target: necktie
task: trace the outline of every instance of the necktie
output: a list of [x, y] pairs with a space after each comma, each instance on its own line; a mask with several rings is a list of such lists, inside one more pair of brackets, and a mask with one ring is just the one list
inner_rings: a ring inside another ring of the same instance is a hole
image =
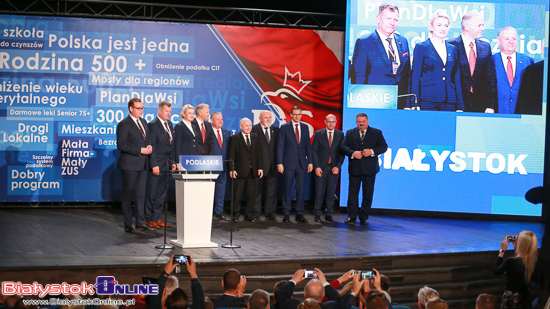
[[172, 138], [169, 127], [167, 122], [164, 123], [166, 132], [168, 135], [170, 142], [172, 139]]
[[141, 124], [139, 119], [136, 120], [136, 121], [139, 128], [141, 132], [143, 138], [145, 141], [146, 137], [145, 132]]
[[204, 145], [205, 139], [205, 135], [206, 135], [204, 126], [204, 122], [202, 122], [201, 125], [201, 129], [202, 141]]
[[298, 145], [300, 142], [300, 136], [298, 126], [298, 124], [296, 124], [295, 127], [295, 132], [296, 138]]
[[250, 148], [251, 144], [250, 145], [250, 140], [248, 134], [246, 136], [246, 143], [248, 148]]
[[[469, 46], [470, 46], [469, 56], [468, 60], [470, 69], [471, 76], [473, 76], [475, 68], [476, 62], [476, 57], [474, 49], [474, 45], [472, 41]], [[473, 86], [471, 86], [470, 91], [473, 92]]]
[[365, 131], [361, 131], [361, 140], [362, 142], [365, 136]]
[[[329, 132], [329, 148], [333, 147], [332, 146], [332, 132]], [[329, 157], [328, 164], [331, 164], [331, 157]]]
[[392, 38], [387, 38], [386, 40], [388, 41], [389, 47], [389, 58], [390, 62], [395, 62], [394, 50], [392, 44]]
[[223, 145], [222, 138], [220, 134], [220, 130], [218, 128], [217, 132], [217, 136], [220, 147], [221, 148], [223, 148]]
[[511, 61], [511, 56], [507, 56], [508, 61], [507, 63], [507, 67], [506, 71], [508, 80], [511, 87], [512, 87], [514, 78], [513, 69]]
[[270, 138], [268, 130], [268, 127], [265, 127], [265, 134], [268, 144], [270, 143]]

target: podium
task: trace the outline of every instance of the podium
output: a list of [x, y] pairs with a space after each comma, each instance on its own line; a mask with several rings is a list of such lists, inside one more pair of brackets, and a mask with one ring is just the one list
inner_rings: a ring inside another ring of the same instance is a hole
[[217, 243], [211, 242], [212, 217], [215, 185], [215, 181], [219, 174], [197, 174], [171, 173], [176, 182], [176, 195], [177, 239], [170, 242], [174, 245], [183, 248], [211, 248], [218, 247]]

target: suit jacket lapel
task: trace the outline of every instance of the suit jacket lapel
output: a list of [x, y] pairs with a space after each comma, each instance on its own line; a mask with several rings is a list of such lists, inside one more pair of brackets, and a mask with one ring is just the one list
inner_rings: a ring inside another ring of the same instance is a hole
[[374, 42], [380, 53], [384, 56], [383, 59], [385, 59], [384, 61], [391, 70], [391, 64], [390, 62], [383, 43], [381, 38], [376, 31], [374, 33], [376, 40], [374, 40]]

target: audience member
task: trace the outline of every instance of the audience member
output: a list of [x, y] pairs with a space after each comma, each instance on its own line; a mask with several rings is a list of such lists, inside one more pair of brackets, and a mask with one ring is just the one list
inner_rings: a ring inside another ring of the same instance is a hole
[[439, 298], [439, 293], [434, 289], [427, 286], [425, 286], [419, 290], [418, 295], [418, 305], [419, 309], [424, 309], [429, 299], [434, 298]]
[[436, 298], [432, 298], [429, 300], [428, 301], [426, 305], [426, 309], [448, 309], [448, 305], [445, 301], [438, 297]]
[[395, 309], [410, 309], [409, 307], [399, 304], [395, 302], [392, 302], [392, 299], [389, 293], [390, 293], [390, 287], [391, 283], [390, 279], [386, 276], [382, 274], [380, 274], [380, 286], [384, 294], [388, 301], [389, 305], [390, 308]]
[[222, 286], [224, 289], [224, 293], [220, 298], [211, 298], [214, 308], [240, 308], [247, 307], [246, 303], [243, 296], [246, 284], [246, 278], [240, 274], [239, 270], [233, 269], [228, 269], [224, 274], [222, 282]]
[[388, 302], [383, 293], [377, 290], [371, 290], [367, 293], [366, 300], [366, 308], [369, 309], [384, 309], [388, 308]]
[[[326, 309], [333, 309], [340, 308], [345, 309], [350, 308], [356, 296], [360, 291], [363, 282], [360, 280], [359, 275], [354, 275], [354, 284], [352, 292], [344, 297], [344, 299], [340, 300], [340, 296], [336, 290], [328, 283], [325, 276], [321, 270], [316, 268], [313, 272], [316, 279], [311, 279], [304, 288], [304, 299], [312, 298], [319, 303], [321, 308]], [[280, 307], [286, 309], [296, 309], [303, 302], [298, 299], [292, 297], [296, 285], [304, 280], [305, 269], [298, 269], [291, 279], [281, 287], [278, 293], [278, 302], [280, 302]], [[325, 292], [328, 298], [328, 302], [322, 302]]]
[[250, 309], [268, 309], [270, 306], [270, 302], [269, 293], [264, 290], [260, 289], [256, 289], [250, 296], [247, 308]]
[[[531, 281], [531, 277], [535, 267], [537, 255], [537, 237], [532, 231], [522, 231], [519, 236], [516, 235], [516, 239], [509, 240], [507, 235], [501, 243], [499, 254], [495, 264], [494, 271], [495, 275], [499, 275], [506, 272], [506, 278], [505, 291], [503, 295], [501, 308], [530, 308], [530, 297], [528, 285]], [[504, 254], [510, 243], [512, 243], [515, 249], [515, 256], [504, 260]]]
[[495, 297], [491, 294], [480, 294], [477, 299], [476, 302], [476, 309], [496, 309], [497, 307], [497, 301]]
[[187, 309], [189, 305], [188, 297], [184, 290], [180, 288], [178, 288], [173, 291], [171, 295], [167, 297], [166, 302], [166, 306], [162, 306], [165, 307], [168, 309]]
[[320, 304], [314, 299], [312, 298], [308, 298], [303, 301], [303, 302], [299, 304], [297, 308], [300, 309], [319, 309], [321, 308]]
[[274, 284], [273, 297], [274, 302], [271, 307], [274, 309], [281, 309], [280, 304], [280, 303], [278, 300], [278, 293], [280, 289], [283, 285], [287, 283], [287, 280], [281, 280]]

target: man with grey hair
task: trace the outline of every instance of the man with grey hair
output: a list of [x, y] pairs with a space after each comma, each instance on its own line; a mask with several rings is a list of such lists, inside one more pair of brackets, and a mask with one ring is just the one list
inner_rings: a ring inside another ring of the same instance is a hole
[[[407, 39], [395, 32], [399, 19], [399, 10], [396, 5], [388, 3], [384, 3], [379, 6], [378, 14], [376, 17], [377, 25], [377, 29], [370, 34], [358, 38], [355, 43], [352, 61], [351, 74], [351, 84], [386, 85], [398, 85], [398, 95], [408, 94], [409, 90], [409, 82], [411, 70], [409, 47]], [[398, 109], [404, 109], [406, 105], [406, 98], [398, 98]]]
[[257, 290], [253, 291], [249, 299], [247, 307], [249, 309], [268, 309], [270, 306], [270, 301], [269, 294], [267, 291], [260, 289], [255, 289]]
[[[321, 309], [347, 309], [351, 307], [364, 282], [359, 278], [360, 274], [354, 275], [352, 291], [341, 299], [337, 291], [328, 283], [324, 274], [320, 269], [316, 268], [312, 271], [308, 271], [308, 274], [312, 274], [315, 279], [311, 279], [304, 288], [304, 299], [313, 299], [320, 304]], [[296, 285], [305, 279], [306, 269], [300, 269], [296, 271], [291, 280], [287, 282], [279, 289], [277, 297], [280, 308], [293, 309], [297, 309], [302, 302], [301, 300], [292, 297]], [[327, 302], [322, 302], [325, 294], [328, 300]]]
[[424, 309], [429, 299], [433, 298], [437, 298], [439, 297], [439, 293], [435, 290], [434, 289], [427, 286], [425, 286], [419, 290], [418, 295], [418, 305], [419, 309]]
[[499, 30], [497, 39], [500, 46], [500, 52], [492, 55], [495, 66], [498, 100], [498, 113], [507, 114], [514, 114], [516, 110], [518, 95], [523, 75], [528, 66], [534, 63], [534, 59], [524, 54], [516, 52], [517, 46], [517, 32], [515, 28], [511, 27], [504, 27]]
[[210, 112], [209, 105], [204, 103], [200, 103], [196, 108], [196, 117], [192, 121], [192, 125], [196, 132], [200, 132], [200, 136], [198, 138], [199, 154], [206, 155], [214, 155], [214, 148], [213, 131], [211, 123], [207, 122], [210, 117]]
[[252, 222], [256, 222], [254, 215], [254, 206], [255, 202], [258, 177], [263, 177], [261, 148], [258, 134], [251, 133], [252, 127], [252, 123], [250, 119], [245, 117], [240, 120], [239, 124], [242, 131], [230, 137], [229, 142], [229, 150], [228, 159], [233, 161], [234, 167], [229, 166], [230, 173], [230, 177], [234, 179], [233, 198], [234, 209], [233, 218], [233, 222], [238, 222], [241, 209], [240, 201], [244, 192], [246, 192], [246, 207], [244, 213], [246, 221]]
[[153, 151], [149, 157], [149, 171], [147, 180], [145, 206], [145, 218], [148, 226], [152, 228], [169, 227], [172, 225], [164, 223], [161, 219], [162, 213], [167, 197], [170, 176], [169, 169], [176, 170], [175, 146], [173, 138], [174, 134], [174, 127], [170, 119], [172, 112], [171, 102], [163, 101], [159, 104], [157, 117], [150, 121], [147, 125], [150, 133], [150, 141]]
[[480, 40], [484, 30], [484, 22], [483, 15], [474, 9], [464, 14], [461, 22], [462, 30], [462, 34], [456, 38], [447, 41], [458, 48], [461, 84], [462, 92], [465, 107], [464, 112], [475, 112], [494, 113], [497, 107], [495, 68], [490, 44], [484, 41]]
[[321, 222], [322, 206], [324, 201], [326, 204], [325, 221], [330, 222], [335, 222], [332, 216], [334, 207], [334, 198], [337, 182], [344, 159], [344, 155], [340, 149], [344, 139], [344, 135], [342, 131], [335, 129], [337, 120], [335, 115], [330, 114], [325, 117], [325, 122], [326, 128], [316, 131], [312, 144], [313, 166], [315, 173], [315, 187], [316, 191], [314, 208], [315, 222]]
[[219, 175], [216, 181], [214, 197], [214, 218], [221, 220], [229, 220], [223, 213], [224, 203], [226, 199], [227, 179], [227, 165], [226, 161], [228, 156], [229, 138], [231, 135], [230, 131], [222, 127], [224, 123], [222, 112], [214, 112], [211, 116], [211, 121], [213, 129], [214, 151], [214, 155], [221, 155], [223, 160], [223, 171], [219, 173]]

